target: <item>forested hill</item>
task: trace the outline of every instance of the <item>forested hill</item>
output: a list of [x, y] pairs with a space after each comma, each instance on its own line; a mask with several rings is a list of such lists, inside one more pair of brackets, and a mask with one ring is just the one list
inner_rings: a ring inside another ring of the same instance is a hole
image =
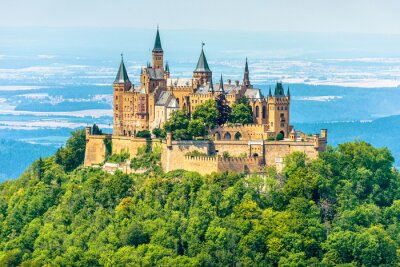
[[145, 166], [148, 170], [145, 174], [129, 175], [118, 173], [111, 175], [96, 169], [80, 167], [84, 151], [84, 133], [80, 130], [53, 157], [37, 160], [18, 180], [6, 182], [0, 185], [0, 266], [258, 266], [375, 266], [394, 266], [399, 264], [400, 232], [400, 175], [392, 166], [394, 160], [388, 149], [377, 149], [363, 142], [347, 143], [326, 152], [317, 160], [312, 161], [305, 159], [303, 154], [292, 154], [286, 158], [286, 166], [282, 174], [278, 174], [272, 169], [267, 169], [265, 177], [249, 177], [232, 173], [217, 174], [202, 176], [196, 173], [179, 171], [163, 174], [157, 164], [159, 153], [142, 151], [142, 155], [135, 159], [134, 166]]

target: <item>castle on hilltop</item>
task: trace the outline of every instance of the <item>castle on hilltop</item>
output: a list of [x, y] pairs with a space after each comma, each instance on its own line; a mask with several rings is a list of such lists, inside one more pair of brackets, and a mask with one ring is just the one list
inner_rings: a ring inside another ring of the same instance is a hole
[[[264, 96], [261, 90], [253, 87], [251, 83], [247, 59], [245, 60], [243, 78], [241, 82], [237, 80], [233, 82], [228, 79], [225, 83], [221, 74], [218, 84], [213, 82], [213, 76], [202, 45], [199, 58], [191, 78], [171, 78], [169, 63], [164, 61], [164, 52], [158, 27], [150, 64], [141, 69], [140, 84], [134, 85], [130, 80], [122, 56], [120, 65], [113, 86], [113, 111], [114, 117], [113, 134], [105, 136], [93, 135], [90, 128], [86, 129], [87, 143], [85, 159], [85, 166], [103, 163], [107, 154], [104, 138], [112, 140], [112, 154], [128, 151], [132, 157], [136, 155], [139, 146], [160, 144], [160, 142], [136, 137], [136, 132], [158, 128], [162, 128], [173, 112], [179, 110], [184, 110], [189, 118], [198, 106], [209, 100], [214, 100], [222, 94], [227, 104], [231, 106], [242, 98], [246, 98], [250, 106], [253, 118], [253, 124], [243, 125], [222, 125], [208, 131], [209, 140], [195, 141], [172, 140], [172, 135], [168, 132], [166, 139], [161, 142], [162, 150], [162, 157], [161, 164], [164, 170], [185, 169], [206, 173], [229, 170], [242, 171], [258, 171], [267, 165], [274, 165], [282, 169], [284, 156], [294, 151], [302, 151], [312, 158], [318, 157], [318, 153], [326, 149], [327, 139], [327, 130], [321, 130], [321, 135], [308, 136], [301, 132], [295, 130], [290, 124], [290, 93], [289, 88], [285, 91], [282, 83], [278, 82], [273, 91], [269, 89], [268, 95]], [[203, 157], [193, 157], [189, 155], [192, 151], [200, 152]], [[280, 133], [284, 140], [272, 140]]]

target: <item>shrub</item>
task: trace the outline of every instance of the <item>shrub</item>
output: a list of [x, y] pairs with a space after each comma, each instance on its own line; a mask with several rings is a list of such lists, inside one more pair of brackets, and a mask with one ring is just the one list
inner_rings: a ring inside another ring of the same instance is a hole
[[270, 136], [270, 137], [267, 138], [267, 141], [275, 141], [275, 138]]
[[129, 160], [130, 156], [129, 152], [125, 151], [122, 151], [122, 152], [118, 154], [114, 154], [110, 156], [106, 159], [107, 162], [114, 163], [120, 163], [125, 162], [128, 158]]
[[154, 128], [152, 131], [152, 132], [155, 136], [157, 138], [165, 138], [166, 134], [165, 130], [164, 130], [160, 128]]
[[189, 152], [184, 155], [188, 156], [193, 157], [208, 156], [206, 153], [198, 151], [199, 150], [195, 150], [190, 152]]
[[276, 140], [279, 141], [284, 139], [284, 135], [282, 133], [278, 133], [276, 136]]
[[141, 130], [143, 131], [139, 131], [136, 133], [136, 137], [139, 138], [151, 138], [151, 134], [150, 131], [146, 130]]

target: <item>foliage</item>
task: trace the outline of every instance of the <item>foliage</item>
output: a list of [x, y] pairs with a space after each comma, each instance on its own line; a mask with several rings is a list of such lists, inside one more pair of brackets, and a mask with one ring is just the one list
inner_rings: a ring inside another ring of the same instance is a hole
[[85, 154], [86, 140], [86, 135], [85, 130], [81, 129], [71, 133], [72, 136], [68, 139], [64, 148], [58, 149], [55, 155], [56, 162], [64, 167], [65, 171], [71, 171], [83, 163]]
[[136, 156], [131, 161], [131, 168], [136, 169], [134, 170], [142, 169], [146, 169], [147, 171], [154, 172], [159, 172], [161, 171], [160, 164], [161, 155], [162, 149], [161, 151], [161, 146], [158, 146], [154, 145], [152, 149], [148, 146], [144, 146], [138, 149], [138, 152]]
[[154, 128], [152, 131], [152, 132], [155, 136], [157, 138], [164, 138], [166, 137], [166, 133], [165, 130], [164, 130], [160, 128]]
[[110, 155], [112, 154], [112, 139], [110, 138], [105, 137], [103, 142], [104, 142], [105, 147], [106, 151], [106, 158]]
[[140, 138], [144, 138], [148, 139], [151, 138], [151, 134], [150, 131], [146, 130], [142, 130], [137, 132], [135, 137]]
[[216, 101], [215, 101], [211, 99], [206, 101], [202, 104], [196, 107], [196, 108], [192, 115], [192, 120], [202, 120], [207, 128], [210, 129], [214, 128], [218, 125], [219, 117], [219, 111], [217, 107]]
[[219, 94], [215, 99], [216, 108], [218, 113], [217, 124], [217, 125], [221, 125], [225, 124], [228, 120], [231, 113], [231, 108], [227, 103], [225, 94]]
[[187, 140], [191, 139], [191, 137], [187, 130], [189, 125], [189, 120], [185, 112], [180, 110], [176, 111], [173, 111], [170, 118], [169, 119], [164, 125], [164, 130], [172, 133], [172, 138], [176, 140]]
[[253, 114], [250, 106], [247, 99], [243, 97], [238, 100], [238, 102], [233, 104], [231, 114], [230, 112], [229, 121], [230, 123], [249, 124], [253, 123]]
[[199, 119], [194, 119], [189, 122], [188, 131], [192, 136], [197, 137], [201, 136], [205, 136], [206, 134], [207, 133], [205, 124], [203, 120]]
[[156, 147], [152, 151], [147, 147], [143, 147], [133, 161], [133, 167], [147, 169], [148, 173], [127, 175], [117, 172], [113, 175], [104, 172], [100, 169], [82, 168], [66, 173], [62, 165], [57, 164], [55, 156], [37, 160], [19, 179], [0, 184], [0, 266], [338, 266], [399, 266], [400, 228], [400, 173], [392, 167], [394, 159], [386, 148], [375, 148], [364, 142], [353, 142], [330, 148], [315, 160], [308, 159], [302, 152], [287, 155], [283, 172], [278, 174], [274, 168], [267, 168], [263, 174], [247, 176], [233, 173], [224, 173], [201, 176], [196, 173], [179, 170], [163, 174], [159, 168], [160, 149]]
[[267, 138], [267, 141], [275, 141], [275, 138], [270, 136], [270, 137]]
[[101, 129], [95, 124], [93, 124], [92, 129], [92, 130], [91, 134], [94, 135], [102, 135], [103, 133]]
[[281, 133], [279, 133], [277, 134], [275, 139], [278, 141], [284, 140], [284, 135]]
[[106, 157], [106, 162], [115, 163], [122, 163], [126, 161], [126, 160], [130, 158], [130, 153], [127, 151], [122, 151], [122, 152], [117, 154], [113, 154], [107, 158]]

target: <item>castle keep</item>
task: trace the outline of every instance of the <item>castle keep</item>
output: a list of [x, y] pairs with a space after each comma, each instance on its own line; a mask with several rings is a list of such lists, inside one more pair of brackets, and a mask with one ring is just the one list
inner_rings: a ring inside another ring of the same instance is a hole
[[[114, 122], [112, 135], [92, 135], [89, 126], [86, 131], [87, 142], [85, 160], [85, 166], [103, 163], [106, 156], [105, 138], [112, 141], [112, 154], [128, 151], [132, 158], [136, 155], [138, 148], [144, 145], [161, 145], [162, 151], [161, 165], [165, 171], [184, 169], [199, 172], [203, 174], [228, 170], [253, 172], [262, 170], [264, 166], [275, 166], [282, 169], [284, 156], [295, 151], [304, 152], [311, 158], [316, 158], [318, 154], [326, 149], [327, 139], [327, 131], [322, 129], [320, 135], [307, 136], [290, 125], [290, 92], [288, 87], [285, 93], [282, 83], [277, 83], [274, 90], [270, 89], [268, 95], [264, 96], [260, 89], [254, 88], [250, 81], [250, 76], [247, 59], [245, 60], [243, 77], [242, 81], [224, 81], [221, 74], [218, 83], [213, 84], [213, 74], [208, 64], [204, 50], [203, 44], [197, 64], [191, 78], [171, 78], [168, 62], [164, 62], [164, 55], [159, 30], [157, 30], [151, 62], [141, 70], [140, 83], [135, 86], [130, 80], [122, 56], [120, 65], [113, 86], [113, 104]], [[196, 108], [208, 100], [214, 100], [223, 93], [227, 104], [231, 106], [245, 96], [250, 106], [253, 118], [253, 124], [243, 125], [222, 125], [208, 131], [209, 140], [174, 140], [169, 132], [164, 140], [148, 140], [136, 137], [137, 132], [162, 127], [174, 111], [183, 110], [189, 118]], [[190, 156], [193, 151], [200, 152], [202, 156], [195, 157]], [[273, 140], [278, 134], [283, 135], [283, 140]], [[223, 156], [229, 153], [229, 157]]]

